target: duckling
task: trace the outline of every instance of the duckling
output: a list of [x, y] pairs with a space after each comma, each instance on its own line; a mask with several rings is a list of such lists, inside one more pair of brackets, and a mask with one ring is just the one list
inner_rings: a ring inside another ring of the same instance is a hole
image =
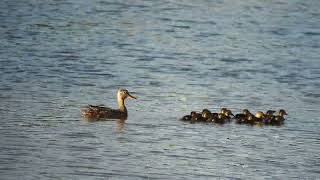
[[221, 109], [220, 107], [220, 112], [218, 113], [226, 113], [224, 112], [228, 110], [228, 109], [224, 107], [222, 107]]
[[277, 111], [271, 110], [267, 110], [269, 111], [266, 111], [264, 119], [264, 123], [266, 124], [270, 124], [274, 115], [273, 114]]
[[243, 123], [248, 124], [254, 125], [256, 122], [256, 117], [252, 114], [248, 114], [245, 119]]
[[223, 124], [229, 121], [230, 117], [229, 119], [225, 114], [221, 113], [217, 113], [217, 115], [213, 117], [212, 118], [212, 122], [220, 124]]
[[278, 113], [278, 115], [274, 116], [273, 117], [271, 123], [275, 125], [279, 125], [283, 123], [285, 119], [284, 116], [287, 115], [288, 115], [285, 110], [281, 109], [280, 109]]
[[193, 118], [196, 113], [195, 111], [191, 111], [190, 115], [186, 115], [181, 118], [180, 120], [183, 121], [191, 121], [192, 120], [192, 116]]
[[254, 121], [255, 120], [257, 122], [263, 122], [265, 117], [265, 114], [261, 111], [257, 111], [255, 115]]
[[87, 106], [83, 109], [81, 111], [82, 116], [88, 119], [127, 119], [128, 114], [127, 109], [124, 102], [126, 98], [132, 99], [136, 99], [137, 98], [133, 96], [125, 89], [120, 89], [117, 91], [117, 95], [118, 109], [113, 109], [100, 105], [89, 105]]
[[207, 109], [203, 109], [202, 114], [201, 112], [203, 120], [207, 122], [211, 122], [213, 117], [211, 112]]
[[230, 116], [233, 116], [234, 118], [234, 115], [230, 109], [225, 108], [221, 108], [220, 111], [220, 113], [224, 114], [228, 117], [230, 118]]
[[272, 117], [273, 115], [276, 111], [272, 110], [268, 110], [267, 112], [266, 110], [265, 116], [268, 117]]
[[245, 122], [249, 115], [252, 115], [250, 111], [248, 109], [244, 109], [243, 108], [242, 113], [236, 114], [234, 117], [235, 120], [236, 118], [236, 123], [239, 123], [240, 124]]
[[192, 111], [191, 114], [191, 118], [190, 122], [192, 123], [199, 122], [203, 121], [202, 114], [200, 113], [198, 113], [194, 111]]

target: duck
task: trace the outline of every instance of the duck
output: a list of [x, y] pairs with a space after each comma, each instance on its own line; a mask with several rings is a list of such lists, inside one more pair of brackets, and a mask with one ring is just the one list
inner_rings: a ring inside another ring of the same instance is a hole
[[278, 114], [272, 117], [271, 123], [275, 125], [280, 125], [284, 122], [285, 118], [283, 117], [286, 115], [288, 115], [286, 111], [284, 109], [280, 109], [278, 112]]
[[223, 113], [218, 113], [218, 115], [214, 117], [212, 121], [219, 124], [226, 124], [224, 123], [229, 122], [230, 118]]
[[186, 115], [181, 118], [180, 120], [183, 121], [191, 121], [194, 116], [195, 118], [196, 112], [195, 111], [191, 111], [190, 115]]
[[243, 123], [245, 124], [249, 124], [254, 125], [256, 123], [256, 119], [255, 115], [251, 114], [248, 114], [244, 120]]
[[234, 118], [236, 121], [236, 123], [240, 124], [245, 122], [248, 118], [248, 117], [252, 115], [250, 111], [248, 109], [244, 109], [243, 108], [242, 113], [236, 114], [234, 117]]
[[202, 113], [198, 113], [194, 111], [191, 115], [191, 123], [204, 121], [203, 116], [202, 118]]
[[89, 119], [127, 119], [128, 115], [128, 112], [124, 102], [125, 102], [125, 99], [136, 99], [136, 97], [132, 96], [127, 89], [119, 89], [117, 92], [117, 97], [118, 109], [112, 109], [103, 105], [89, 105], [85, 107], [85, 108], [81, 110], [81, 115], [86, 118]]
[[203, 120], [207, 122], [211, 122], [213, 118], [213, 113], [210, 113], [212, 112], [207, 109], [203, 109], [201, 115], [202, 113], [202, 116]]
[[272, 117], [273, 115], [276, 111], [272, 110], [267, 110], [265, 114], [267, 118], [268, 117]]
[[261, 111], [257, 111], [255, 115], [255, 119], [253, 119], [257, 122], [263, 122], [265, 118], [265, 114]]
[[220, 110], [220, 114], [221, 113], [228, 117], [229, 118], [231, 118], [232, 115], [234, 118], [234, 115], [230, 109], [226, 108], [221, 108]]
[[274, 115], [274, 113], [277, 111], [271, 110], [267, 110], [265, 114], [264, 112], [265, 117], [264, 118], [264, 123], [266, 124], [270, 124]]

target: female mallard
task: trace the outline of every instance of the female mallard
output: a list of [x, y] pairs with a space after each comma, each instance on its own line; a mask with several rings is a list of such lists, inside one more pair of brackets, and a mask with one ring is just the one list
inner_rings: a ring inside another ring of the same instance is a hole
[[117, 97], [118, 109], [112, 109], [104, 106], [97, 105], [99, 106], [93, 105], [89, 105], [85, 107], [85, 108], [81, 110], [82, 116], [89, 119], [126, 119], [128, 115], [128, 113], [124, 103], [124, 100], [127, 98], [132, 99], [136, 99], [134, 96], [130, 95], [130, 93], [125, 89], [119, 89], [117, 92]]

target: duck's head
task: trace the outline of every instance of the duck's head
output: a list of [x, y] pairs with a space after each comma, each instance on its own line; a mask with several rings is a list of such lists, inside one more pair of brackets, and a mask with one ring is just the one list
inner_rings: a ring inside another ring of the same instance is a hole
[[278, 113], [280, 116], [288, 115], [285, 110], [281, 109], [280, 109]]
[[203, 109], [202, 113], [202, 117], [206, 119], [211, 117], [212, 116], [211, 112], [207, 109]]
[[226, 119], [228, 117], [226, 115], [222, 113], [218, 113], [218, 119]]
[[269, 111], [266, 111], [265, 115], [269, 116], [273, 116], [273, 114], [277, 111], [271, 110], [267, 110]]
[[123, 100], [127, 98], [132, 99], [136, 99], [136, 97], [132, 96], [129, 92], [128, 90], [124, 89], [119, 89], [117, 92], [117, 97], [118, 99], [122, 99]]
[[191, 111], [190, 115], [192, 116], [190, 117], [195, 117], [197, 113], [195, 111]]
[[248, 115], [251, 114], [249, 110], [247, 109], [243, 109], [242, 112], [244, 115]]
[[264, 118], [265, 116], [266, 115], [262, 112], [260, 111], [257, 111], [255, 115], [255, 117], [261, 119], [259, 118]]
[[224, 111], [224, 115], [228, 117], [233, 116], [234, 116], [234, 115], [231, 110], [228, 109]]
[[221, 109], [220, 107], [220, 112], [219, 113], [225, 114], [226, 111], [228, 111], [228, 109], [224, 107], [222, 107]]
[[226, 116], [231, 116], [229, 115], [234, 116], [230, 109], [226, 108], [222, 107], [224, 108], [221, 108], [219, 113], [224, 114]]

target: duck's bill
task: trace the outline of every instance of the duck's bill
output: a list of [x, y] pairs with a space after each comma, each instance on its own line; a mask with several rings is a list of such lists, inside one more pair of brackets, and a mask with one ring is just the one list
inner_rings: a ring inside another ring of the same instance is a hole
[[137, 98], [129, 94], [128, 93], [128, 98], [131, 99], [137, 99]]

